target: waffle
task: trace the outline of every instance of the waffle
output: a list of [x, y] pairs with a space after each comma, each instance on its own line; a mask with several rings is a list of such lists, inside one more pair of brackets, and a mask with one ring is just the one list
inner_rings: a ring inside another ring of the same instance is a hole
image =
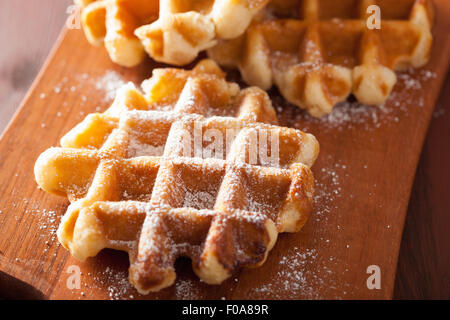
[[[433, 17], [432, 3], [428, 0], [339, 0], [272, 0], [257, 18], [252, 23], [244, 35], [235, 39], [223, 42], [209, 50], [209, 56], [224, 66], [238, 68], [247, 83], [268, 90], [272, 85], [276, 85], [287, 100], [299, 107], [305, 109], [312, 115], [318, 117], [331, 112], [334, 105], [344, 100], [352, 93], [361, 103], [373, 105], [381, 104], [386, 100], [397, 80], [394, 70], [402, 70], [411, 67], [421, 67], [428, 62], [432, 40], [431, 32]], [[381, 29], [368, 29], [367, 24], [369, 5], [378, 5], [381, 13]]]
[[172, 0], [152, 1], [130, 0], [75, 0], [83, 8], [82, 15], [82, 22], [88, 40], [94, 44], [104, 43], [113, 61], [123, 66], [134, 66], [140, 63], [145, 55], [144, 48], [151, 57], [160, 62], [178, 65], [190, 63], [195, 59], [199, 52], [216, 44], [216, 39], [231, 39], [239, 36], [245, 31], [255, 14], [266, 4], [268, 0], [193, 0], [186, 1]]
[[123, 66], [131, 67], [140, 63], [145, 58], [145, 51], [140, 41], [134, 34], [135, 29], [141, 26], [154, 21], [158, 18], [159, 2], [155, 1], [127, 0], [75, 0], [75, 3], [82, 9], [81, 14], [81, 20], [86, 37], [91, 44], [96, 45], [104, 44], [112, 61]]
[[275, 112], [266, 93], [255, 87], [240, 90], [237, 84], [226, 82], [225, 75], [212, 60], [203, 60], [193, 70], [169, 69], [154, 69], [152, 78], [142, 83], [143, 93], [130, 84], [120, 89], [114, 102], [106, 112], [92, 114], [61, 139], [61, 147], [48, 149], [38, 159], [35, 166], [36, 181], [43, 190], [56, 195], [67, 196], [71, 203], [57, 232], [60, 241], [79, 261], [94, 256], [105, 247], [128, 252], [130, 260], [130, 281], [143, 295], [170, 286], [175, 280], [174, 263], [178, 256], [191, 257], [194, 272], [206, 283], [219, 284], [241, 267], [261, 266], [280, 232], [296, 232], [304, 225], [312, 208], [314, 181], [311, 169], [320, 149], [314, 136], [297, 130], [278, 126]]
[[268, 0], [211, 0], [189, 1], [168, 0], [160, 2], [159, 21], [143, 26], [136, 30], [136, 34], [141, 40], [147, 52], [157, 61], [178, 65], [186, 64], [194, 60], [200, 51], [212, 47], [217, 43], [217, 39], [233, 39], [243, 34], [249, 25], [254, 15], [267, 4]]

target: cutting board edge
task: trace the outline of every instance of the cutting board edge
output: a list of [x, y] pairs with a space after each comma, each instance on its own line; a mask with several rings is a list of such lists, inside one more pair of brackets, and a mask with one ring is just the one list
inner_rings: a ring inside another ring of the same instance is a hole
[[[24, 107], [28, 102], [32, 93], [34, 92], [36, 87], [45, 73], [52, 61], [54, 56], [58, 50], [68, 31], [65, 26], [61, 31], [59, 37], [45, 61], [37, 76], [33, 82], [25, 97], [21, 103], [19, 107], [3, 132], [0, 136], [0, 140], [3, 140], [10, 130], [10, 129], [14, 124], [17, 120], [17, 116], [22, 112]], [[30, 284], [30, 279], [24, 279], [25, 277], [12, 277]], [[403, 232], [404, 224], [406, 220], [406, 215], [407, 211], [405, 209], [402, 225], [402, 230], [401, 235]], [[395, 262], [396, 266], [398, 262], [398, 257], [400, 245], [400, 242], [398, 242], [398, 249], [396, 255]], [[51, 287], [44, 293], [46, 297], [50, 297], [52, 291]], [[432, 112], [431, 111], [427, 120], [427, 129], [431, 122], [429, 121], [432, 116]], [[389, 299], [393, 297], [394, 286], [392, 286], [391, 291], [389, 295]], [[417, 169], [418, 162], [421, 154], [417, 154], [416, 169]], [[422, 147], [425, 140], [426, 134], [422, 138], [421, 144]], [[0, 263], [0, 271], [4, 271], [3, 270], [4, 263]], [[438, 98], [438, 93], [434, 100], [434, 107], [436, 106], [436, 102]], [[446, 50], [447, 54], [449, 53], [450, 45], [447, 45]], [[408, 193], [410, 195], [412, 187], [412, 182], [411, 184]], [[449, 59], [447, 59], [447, 69], [448, 67]], [[393, 276], [395, 281], [396, 271]], [[441, 88], [435, 90], [439, 92]], [[414, 173], [412, 176], [412, 181], [414, 178]], [[445, 78], [445, 74], [441, 76]], [[444, 81], [441, 81], [442, 86]], [[35, 286], [32, 287], [36, 288]], [[407, 210], [407, 204], [406, 207]]]
[[[442, 56], [448, 55], [448, 58], [444, 62], [446, 65], [447, 72], [442, 74], [442, 79], [440, 87], [436, 89], [438, 93], [435, 96], [433, 104], [433, 108], [429, 114], [426, 120], [426, 128], [425, 133], [422, 138], [420, 145], [421, 152], [416, 155], [414, 172], [410, 180], [410, 186], [407, 191], [408, 199], [410, 199], [415, 177], [419, 163], [421, 155], [428, 131], [431, 124], [431, 119], [433, 115], [433, 112], [436, 107], [436, 104], [439, 98], [440, 93], [444, 85], [444, 80], [449, 72], [450, 60], [450, 35], [449, 35], [445, 52], [447, 53]], [[397, 275], [398, 267], [398, 261], [402, 239], [408, 211], [409, 200], [405, 207], [403, 211], [403, 217], [401, 225], [400, 240], [396, 244], [397, 248], [395, 258], [395, 270], [392, 281], [394, 284], [391, 289], [389, 295], [388, 299], [392, 300], [394, 294], [395, 284], [395, 280]]]

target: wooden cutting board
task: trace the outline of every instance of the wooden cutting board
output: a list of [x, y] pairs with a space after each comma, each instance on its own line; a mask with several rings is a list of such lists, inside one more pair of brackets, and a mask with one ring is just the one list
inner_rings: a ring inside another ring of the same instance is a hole
[[[282, 124], [306, 130], [316, 135], [321, 145], [321, 154], [313, 168], [316, 178], [316, 210], [300, 234], [282, 234], [262, 268], [244, 270], [219, 286], [209, 286], [198, 281], [186, 259], [177, 262], [178, 279], [175, 285], [156, 294], [142, 297], [128, 284], [127, 275], [128, 262], [126, 254], [106, 249], [96, 257], [82, 263], [75, 260], [58, 243], [55, 232], [69, 201], [48, 194], [38, 189], [34, 180], [33, 165], [40, 153], [51, 146], [56, 146], [60, 138], [89, 113], [106, 109], [116, 86], [123, 80], [138, 83], [150, 76], [152, 69], [159, 66], [149, 59], [141, 66], [131, 69], [121, 68], [111, 63], [104, 49], [90, 47], [80, 30], [64, 30], [59, 42], [16, 115], [0, 140], [0, 292], [12, 297], [62, 299], [221, 299], [318, 299], [388, 299], [392, 297], [398, 252], [411, 188], [419, 156], [431, 115], [448, 67], [450, 52], [450, 2], [439, 0], [434, 34], [435, 40], [430, 63], [423, 69], [399, 74], [399, 81], [389, 101], [380, 108], [363, 106], [351, 101], [338, 106], [329, 117], [315, 120], [297, 108], [287, 105], [275, 90], [271, 94]], [[367, 286], [367, 267], [377, 265], [381, 273], [381, 288], [369, 290]], [[79, 266], [81, 273], [81, 289], [68, 289], [67, 284], [70, 266]], [[236, 79], [236, 73], [232, 72], [229, 78]]]

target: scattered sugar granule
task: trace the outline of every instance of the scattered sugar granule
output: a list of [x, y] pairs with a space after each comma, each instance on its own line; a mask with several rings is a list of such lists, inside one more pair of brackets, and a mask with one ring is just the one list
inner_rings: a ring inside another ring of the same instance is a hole
[[[110, 300], [117, 300], [124, 299], [128, 297], [132, 298], [129, 291], [134, 290], [128, 280], [128, 275], [127, 271], [118, 271], [111, 268], [107, 267], [101, 275], [93, 277], [94, 281], [94, 286], [98, 287], [98, 283], [102, 288], [107, 286], [107, 290]], [[89, 277], [92, 273], [88, 273]]]
[[[252, 291], [264, 297], [279, 298], [289, 292], [292, 296], [300, 294], [311, 299], [319, 299], [320, 297], [318, 293], [319, 289], [325, 285], [324, 279], [317, 274], [306, 270], [306, 265], [313, 263], [319, 265], [318, 261], [319, 257], [317, 251], [314, 249], [307, 249], [303, 251], [296, 247], [292, 247], [280, 260], [278, 270], [276, 274], [276, 279], [277, 283], [281, 284], [280, 291], [275, 290], [276, 285], [272, 282], [268, 282], [260, 286], [255, 287]], [[327, 267], [320, 265], [320, 267], [326, 271], [329, 274]]]
[[175, 291], [176, 297], [177, 299], [186, 300], [198, 299], [199, 297], [198, 286], [197, 288], [193, 280], [189, 279], [177, 279], [175, 286]]
[[[319, 125], [321, 131], [332, 131], [336, 130], [341, 131], [351, 129], [357, 126], [367, 131], [371, 131], [379, 128], [383, 125], [392, 122], [400, 122], [403, 117], [407, 117], [411, 108], [419, 108], [423, 107], [425, 102], [422, 94], [423, 84], [430, 79], [435, 78], [436, 74], [428, 70], [423, 70], [407, 69], [409, 70], [397, 73], [397, 86], [400, 86], [401, 90], [394, 90], [390, 95], [387, 101], [381, 105], [377, 106], [373, 106], [365, 105], [353, 100], [348, 100], [337, 104], [331, 113], [319, 118], [312, 117], [306, 112], [299, 112], [288, 120], [288, 126], [292, 126], [307, 131], [313, 126]], [[277, 110], [283, 110], [286, 103], [282, 97], [278, 95], [273, 97], [273, 103]]]
[[104, 100], [106, 101], [110, 101], [114, 99], [116, 94], [117, 88], [118, 90], [121, 86], [125, 85], [125, 83], [122, 78], [121, 75], [114, 71], [107, 71], [103, 76], [96, 81], [96, 89], [105, 91], [105, 96]]

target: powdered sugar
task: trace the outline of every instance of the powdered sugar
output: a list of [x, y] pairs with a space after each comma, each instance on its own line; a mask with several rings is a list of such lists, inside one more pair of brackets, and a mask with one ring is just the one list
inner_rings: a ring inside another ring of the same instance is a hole
[[105, 276], [112, 280], [112, 284], [107, 287], [107, 291], [111, 300], [123, 299], [128, 292], [132, 287], [128, 281], [128, 277], [126, 272], [118, 272], [107, 267], [104, 273]]
[[[275, 275], [267, 279], [264, 284], [257, 286], [250, 291], [250, 297], [256, 296], [261, 299], [267, 298], [272, 299], [277, 299], [289, 297], [295, 298], [301, 296], [307, 299], [318, 299], [322, 298], [320, 293], [322, 289], [333, 287], [333, 283], [332, 276], [333, 272], [327, 265], [326, 260], [333, 261], [334, 257], [330, 257], [325, 259], [319, 255], [317, 249], [301, 249], [297, 247], [292, 247], [283, 255], [278, 264]], [[339, 296], [334, 297], [339, 299]]]
[[[412, 108], [419, 108], [424, 106], [424, 97], [421, 93], [423, 83], [436, 77], [436, 74], [428, 70], [423, 69], [419, 70], [409, 69], [406, 71], [397, 73], [398, 81], [396, 85], [398, 87], [390, 95], [387, 101], [381, 105], [377, 106], [371, 106], [362, 104], [352, 99], [343, 102], [336, 105], [331, 113], [320, 118], [316, 118], [311, 116], [305, 112], [296, 112], [294, 118], [288, 120], [288, 125], [303, 129], [307, 131], [311, 128], [316, 126], [320, 126], [321, 130], [329, 131], [336, 130], [341, 131], [351, 129], [355, 127], [370, 131], [379, 128], [384, 124], [395, 122], [399, 122], [401, 117], [407, 117]], [[286, 102], [278, 94], [274, 98], [274, 105], [280, 113], [284, 112]]]
[[[326, 221], [327, 215], [331, 213], [336, 210], [334, 203], [336, 199], [342, 197], [342, 188], [340, 182], [340, 176], [336, 168], [322, 168], [320, 174], [316, 174], [314, 201], [315, 199], [315, 216], [318, 222], [322, 220], [322, 219]], [[339, 162], [335, 166], [339, 167]]]
[[184, 300], [190, 300], [197, 299], [201, 296], [200, 289], [197, 283], [193, 280], [188, 278], [186, 279], [178, 279], [175, 286], [175, 294], [177, 299]]
[[131, 137], [129, 141], [128, 148], [128, 156], [131, 157], [152, 156], [162, 156], [164, 151], [164, 145], [154, 146], [147, 143], [144, 143], [137, 139], [133, 137]]
[[187, 190], [184, 195], [184, 198], [183, 207], [196, 208], [213, 208], [215, 201], [216, 196], [214, 192], [201, 191], [195, 192], [191, 192]]
[[[92, 77], [89, 73], [84, 73], [76, 75], [71, 79], [68, 77], [63, 77], [53, 88], [49, 93], [42, 92], [40, 95], [40, 99], [46, 99], [50, 94], [54, 94], [58, 95], [64, 93], [68, 93], [75, 94], [79, 91], [83, 90], [86, 84], [94, 86], [99, 92], [104, 92], [103, 102], [108, 103], [112, 101], [115, 97], [118, 89], [127, 83], [120, 74], [112, 70], [107, 70], [105, 74], [99, 77]], [[86, 95], [81, 94], [79, 97], [80, 98], [79, 105], [84, 105], [88, 100]], [[66, 107], [69, 105], [65, 101], [62, 106]]]
[[[90, 282], [93, 287], [89, 287], [85, 282], [84, 287], [85, 291], [91, 290], [96, 288], [102, 290], [106, 287], [106, 292], [110, 300], [115, 300], [134, 299], [138, 294], [129, 282], [128, 279], [128, 272], [125, 270], [120, 270], [114, 269], [110, 267], [106, 267], [105, 270], [97, 274], [93, 275], [89, 273], [83, 276], [83, 278], [89, 277], [91, 280]], [[83, 295], [81, 291], [79, 291], [80, 295], [89, 299], [89, 295]]]
[[[333, 285], [333, 278], [328, 276], [334, 272], [330, 266], [337, 262], [335, 256], [319, 257], [318, 249], [311, 247], [302, 248], [294, 247], [286, 252], [282, 252], [283, 256], [279, 259], [279, 266], [277, 270], [275, 279], [263, 279], [262, 284], [253, 289], [252, 293], [259, 297], [266, 297], [271, 298], [285, 296], [304, 296], [310, 298], [320, 298], [320, 288]], [[342, 130], [359, 124], [364, 126], [367, 130], [373, 130], [388, 121], [399, 121], [398, 111], [406, 113], [410, 100], [400, 106], [397, 101], [404, 101], [404, 93], [393, 93], [387, 104], [377, 107], [366, 106], [352, 101], [343, 103], [336, 107], [332, 114], [319, 119], [314, 119], [302, 112], [294, 121], [305, 128], [305, 123], [321, 124], [326, 129], [335, 129]], [[311, 217], [321, 223], [326, 223], [328, 216], [336, 210], [335, 201], [342, 196], [341, 177], [345, 174], [346, 166], [338, 161], [327, 161], [327, 163], [333, 163], [334, 167], [323, 168], [317, 176], [315, 200], [317, 213]], [[108, 268], [99, 278], [104, 277], [108, 278], [108, 284], [102, 283], [102, 287], [106, 285], [111, 299], [117, 299], [126, 297], [132, 288], [127, 279], [127, 273]], [[113, 71], [108, 71], [105, 75], [96, 80], [95, 84], [96, 88], [105, 92], [105, 100], [111, 100], [114, 96], [117, 88], [124, 84], [119, 74]], [[213, 207], [216, 195], [203, 191], [193, 193], [187, 191], [184, 195], [184, 207], [198, 207], [199, 203], [208, 208]], [[181, 278], [176, 284], [176, 294], [178, 298], [191, 299], [198, 298], [200, 293], [198, 285], [193, 280]], [[130, 141], [129, 148], [134, 157], [153, 155], [163, 155], [163, 146], [152, 146], [135, 139]], [[422, 87], [421, 82], [413, 77], [407, 72], [399, 75], [399, 83], [404, 86], [407, 91], [419, 91]], [[262, 204], [251, 200], [250, 211], [260, 211]], [[427, 78], [434, 77], [430, 72], [423, 72], [420, 77]], [[417, 99], [417, 107], [423, 106], [423, 100]], [[328, 243], [331, 239], [324, 239], [319, 237], [318, 240]], [[56, 94], [61, 91], [59, 87], [54, 90]], [[275, 292], [276, 288], [281, 288], [281, 292]], [[78, 88], [74, 87], [71, 91], [75, 92]], [[410, 99], [416, 99], [412, 94]], [[400, 100], [398, 94], [403, 95]]]
[[[47, 245], [49, 245], [56, 240], [56, 233], [58, 226], [60, 218], [54, 210], [41, 209], [43, 210], [37, 209], [29, 211], [27, 209], [26, 213], [31, 212], [39, 214], [39, 218], [38, 227], [41, 232], [46, 232], [48, 238]], [[47, 251], [47, 247], [44, 251], [45, 252]]]
[[105, 95], [104, 100], [107, 101], [111, 101], [115, 98], [117, 90], [124, 85], [125, 85], [125, 81], [123, 79], [121, 75], [114, 71], [110, 70], [109, 70], [101, 77], [96, 80], [96, 89], [101, 90], [105, 92]]

